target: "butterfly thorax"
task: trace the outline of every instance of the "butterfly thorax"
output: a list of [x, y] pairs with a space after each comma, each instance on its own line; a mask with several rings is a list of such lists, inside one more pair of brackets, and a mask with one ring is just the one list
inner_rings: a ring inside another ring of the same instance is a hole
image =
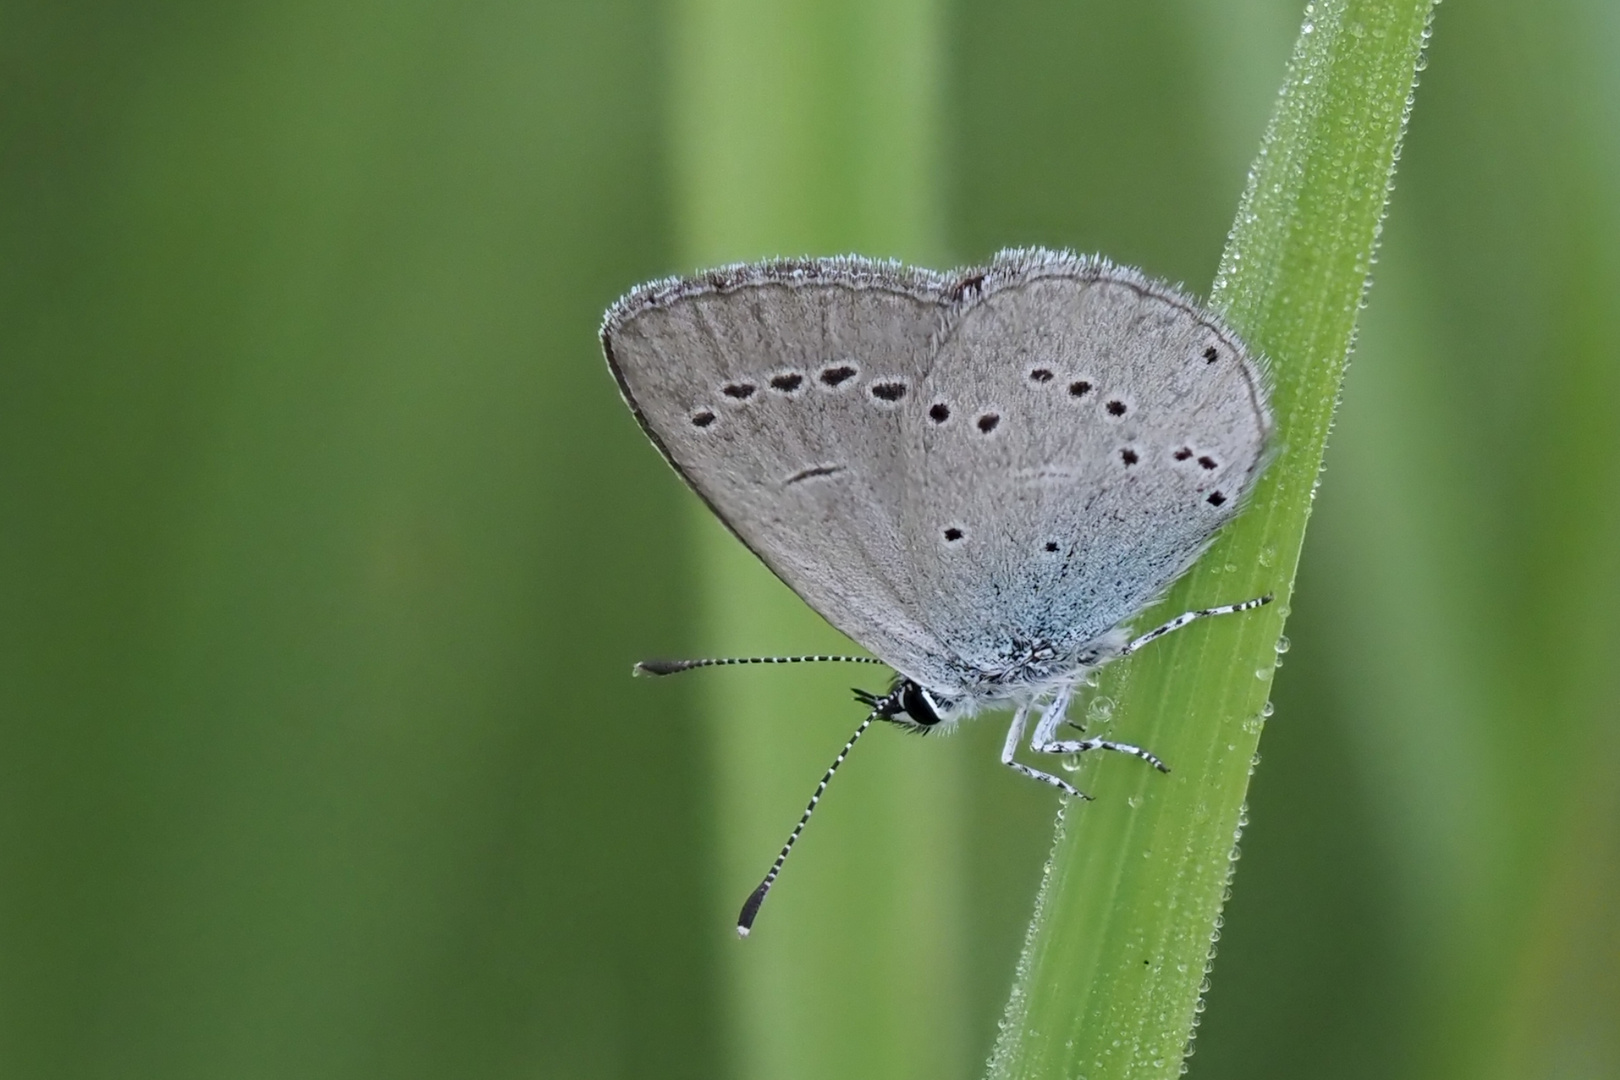
[[[1075, 649], [1059, 651], [1052, 643], [1042, 640], [1011, 642], [994, 663], [979, 666], [958, 660], [950, 665], [952, 680], [921, 683], [900, 675], [888, 696], [892, 707], [924, 728], [932, 727], [927, 712], [910, 707], [922, 703], [940, 720], [953, 722], [971, 717], [981, 711], [1018, 707], [1051, 698], [1085, 680], [1095, 670], [1117, 657], [1129, 639], [1128, 627], [1119, 626]], [[905, 691], [908, 686], [916, 688], [926, 699]]]

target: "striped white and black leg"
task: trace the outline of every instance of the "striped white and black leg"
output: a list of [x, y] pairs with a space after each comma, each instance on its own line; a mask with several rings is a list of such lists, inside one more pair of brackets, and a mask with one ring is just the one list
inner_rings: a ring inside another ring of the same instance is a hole
[[1099, 749], [1124, 753], [1144, 760], [1163, 773], [1170, 773], [1170, 769], [1165, 763], [1150, 751], [1136, 745], [1098, 738], [1088, 738], [1080, 740], [1053, 741], [1032, 748], [1040, 752], [1052, 754], [1076, 754]]
[[[1057, 727], [1064, 722], [1066, 712], [1072, 698], [1072, 689], [1065, 688], [1044, 711], [1031, 740], [1031, 750], [1041, 753], [1064, 755], [1082, 753], [1089, 750], [1099, 749], [1125, 753], [1146, 761], [1162, 772], [1170, 772], [1169, 768], [1151, 752], [1135, 745], [1098, 738], [1079, 740], [1060, 741], [1055, 738]], [[1070, 726], [1079, 727], [1070, 721]]]
[[1001, 757], [1002, 763], [1025, 776], [1057, 788], [1069, 796], [1084, 799], [1090, 799], [1085, 794], [1059, 778], [1029, 767], [1015, 760], [1015, 754], [1022, 739], [1025, 727], [1031, 707], [1024, 704], [1017, 709], [1010, 724]]
[[880, 716], [880, 711], [874, 710], [865, 718], [846, 742], [822, 777], [802, 814], [761, 883], [748, 898], [741, 910], [736, 927], [739, 937], [747, 937], [766, 897], [780, 873], [787, 859], [835, 774], [857, 742]]
[[1035, 726], [1031, 739], [1031, 749], [1036, 750], [1053, 741], [1057, 727], [1064, 719], [1075, 692], [1072, 686], [1062, 688], [1042, 711], [1041, 717]]
[[1273, 600], [1273, 595], [1267, 595], [1238, 603], [1187, 612], [1146, 633], [1139, 636], [1123, 647], [1118, 656], [1126, 656], [1159, 638], [1198, 620], [1209, 617], [1240, 612], [1257, 608], [1269, 603]]

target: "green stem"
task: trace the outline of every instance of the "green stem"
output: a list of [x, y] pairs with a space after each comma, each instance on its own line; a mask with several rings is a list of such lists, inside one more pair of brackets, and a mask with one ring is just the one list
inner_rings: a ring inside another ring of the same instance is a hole
[[1097, 698], [1115, 702], [1110, 731], [1156, 749], [1176, 770], [1168, 779], [1120, 760], [1089, 762], [1081, 777], [1097, 803], [1066, 808], [990, 1067], [992, 1078], [1176, 1076], [1194, 1031], [1244, 816], [1244, 798], [1254, 761], [1317, 474], [1370, 269], [1428, 28], [1432, 0], [1321, 0], [1308, 6], [1286, 80], [1258, 154], [1216, 280], [1212, 302], [1271, 364], [1278, 428], [1273, 463], [1248, 511], [1144, 623], [1161, 614], [1274, 592], [1279, 602], [1256, 612], [1190, 627], [1106, 674]]
[[[712, 733], [719, 869], [710, 933], [725, 937], [727, 1010], [736, 1075], [761, 1080], [838, 1076], [902, 1079], [961, 1075], [969, 1061], [961, 953], [963, 905], [956, 835], [958, 742], [930, 745], [928, 755], [887, 727], [872, 732], [839, 775], [745, 943], [732, 934], [739, 906], [758, 883], [823, 771], [863, 714], [848, 695], [851, 684], [881, 689], [882, 673], [825, 665], [699, 673]], [[936, 0], [684, 0], [676, 8], [672, 122], [680, 258], [684, 269], [767, 256], [859, 252], [933, 265], [940, 261], [936, 155], [939, 31]], [[731, 654], [856, 651], [761, 566], [693, 499], [705, 586], [702, 651]]]

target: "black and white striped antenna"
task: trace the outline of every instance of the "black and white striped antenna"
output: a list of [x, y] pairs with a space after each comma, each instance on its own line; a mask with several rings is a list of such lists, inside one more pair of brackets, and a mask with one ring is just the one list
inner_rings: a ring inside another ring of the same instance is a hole
[[[836, 772], [857, 742], [878, 718], [893, 710], [891, 698], [856, 692], [860, 700], [875, 707], [846, 742], [822, 777], [802, 814], [761, 883], [748, 898], [741, 910], [736, 927], [739, 937], [747, 938], [765, 899]], [[645, 660], [634, 665], [633, 675], [663, 676], [700, 668], [735, 665], [840, 662], [883, 665], [883, 661], [872, 657], [845, 655], [802, 655], [794, 656], [689, 659], [685, 660]]]
[[740, 912], [736, 927], [739, 937], [746, 938], [750, 933], [761, 906], [780, 873], [784, 864], [836, 772], [856, 743], [882, 713], [880, 708], [875, 709], [862, 721], [824, 773], [802, 814], [761, 883], [747, 899]]
[[883, 661], [872, 657], [841, 655], [804, 655], [796, 656], [691, 659], [685, 660], [646, 660], [636, 663], [633, 668], [633, 675], [663, 676], [700, 668], [737, 665], [764, 664], [786, 664], [832, 662], [844, 662], [883, 665]]

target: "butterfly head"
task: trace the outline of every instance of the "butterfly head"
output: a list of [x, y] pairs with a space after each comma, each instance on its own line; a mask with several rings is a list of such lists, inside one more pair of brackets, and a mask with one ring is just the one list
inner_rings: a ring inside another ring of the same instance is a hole
[[913, 680], [902, 677], [896, 680], [887, 694], [879, 695], [860, 690], [854, 690], [857, 699], [868, 706], [880, 717], [903, 728], [922, 734], [929, 732], [948, 720], [954, 719], [958, 704], [955, 700], [943, 697], [923, 687]]

